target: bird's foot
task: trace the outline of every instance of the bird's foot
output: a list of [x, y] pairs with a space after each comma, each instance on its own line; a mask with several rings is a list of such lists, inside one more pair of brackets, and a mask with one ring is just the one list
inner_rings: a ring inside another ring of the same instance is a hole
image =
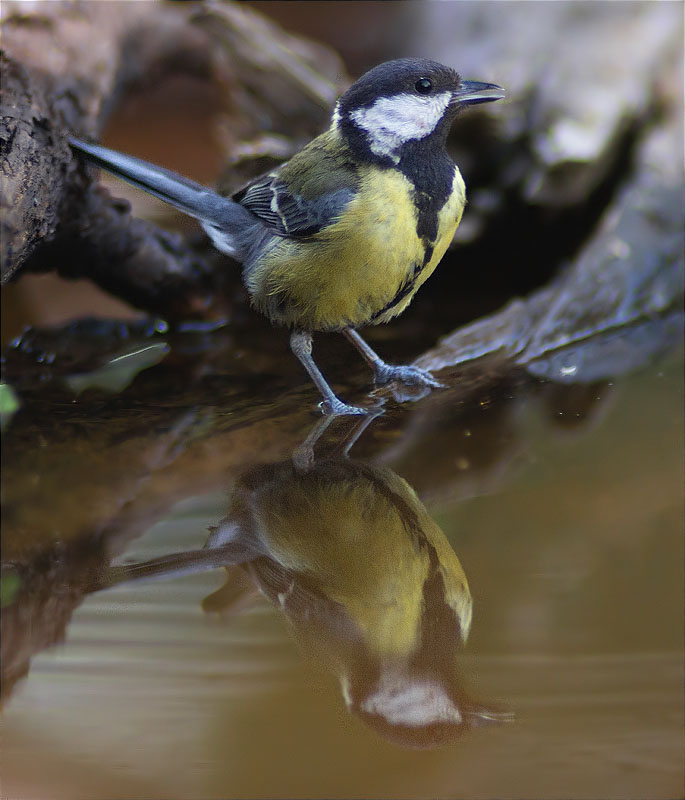
[[379, 413], [379, 405], [377, 404], [368, 408], [350, 405], [345, 403], [337, 398], [323, 400], [319, 405], [323, 414], [330, 415], [367, 415]]
[[413, 366], [396, 366], [384, 364], [376, 369], [375, 374], [375, 380], [378, 385], [383, 385], [396, 380], [408, 385], [431, 388], [445, 388], [445, 385], [436, 380], [429, 371]]

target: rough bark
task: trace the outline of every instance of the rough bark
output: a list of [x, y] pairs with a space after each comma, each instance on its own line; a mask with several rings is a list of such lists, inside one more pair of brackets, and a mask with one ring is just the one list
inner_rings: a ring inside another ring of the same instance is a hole
[[[226, 269], [179, 237], [130, 216], [128, 205], [94, 185], [95, 172], [82, 166], [67, 146], [67, 134], [96, 137], [114, 106], [125, 92], [151, 85], [176, 72], [216, 81], [223, 89], [231, 134], [227, 148], [241, 136], [253, 136], [268, 107], [276, 125], [288, 115], [292, 134], [309, 135], [336, 94], [336, 84], [316, 72], [310, 62], [324, 60], [329, 74], [341, 73], [339, 60], [324, 48], [297, 42], [251, 12], [235, 7], [207, 4], [196, 23], [190, 21], [195, 9], [149, 3], [122, 5], [106, 2], [77, 5], [49, 2], [26, 14], [20, 4], [8, 4], [4, 11], [0, 137], [2, 172], [0, 207], [2, 214], [2, 242], [0, 252], [3, 284], [23, 271], [55, 271], [67, 278], [86, 277], [135, 306], [171, 318], [223, 316], [230, 306], [224, 289]], [[282, 82], [269, 93], [257, 90], [271, 70], [279, 71]], [[235, 146], [235, 158], [243, 157], [247, 148]], [[255, 79], [255, 62], [262, 68]], [[306, 120], [294, 126], [293, 119]]]

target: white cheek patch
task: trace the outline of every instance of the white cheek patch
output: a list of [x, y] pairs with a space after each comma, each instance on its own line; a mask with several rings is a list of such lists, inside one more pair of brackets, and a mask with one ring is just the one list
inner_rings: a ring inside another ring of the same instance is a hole
[[450, 91], [430, 96], [422, 96], [410, 94], [402, 94], [391, 97], [381, 97], [369, 107], [358, 109], [349, 114], [355, 125], [366, 132], [372, 152], [398, 160], [397, 152], [404, 143], [411, 140], [419, 140], [431, 134], [443, 116], [451, 98]]

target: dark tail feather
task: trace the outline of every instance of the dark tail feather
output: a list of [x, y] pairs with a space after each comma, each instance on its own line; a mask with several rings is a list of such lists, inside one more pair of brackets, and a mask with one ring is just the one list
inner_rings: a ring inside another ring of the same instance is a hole
[[245, 209], [234, 201], [172, 171], [131, 156], [94, 144], [70, 137], [69, 142], [72, 148], [86, 156], [88, 160], [199, 220], [214, 240], [214, 232], [220, 231], [223, 244], [219, 249], [232, 255], [239, 254], [240, 247], [232, 238], [243, 239], [240, 235], [246, 228], [255, 226], [255, 218]]
[[97, 591], [141, 579], [168, 579], [180, 576], [195, 574], [202, 571], [233, 566], [256, 558], [256, 554], [238, 543], [230, 543], [224, 547], [174, 553], [144, 562], [111, 567], [98, 576], [90, 590]]

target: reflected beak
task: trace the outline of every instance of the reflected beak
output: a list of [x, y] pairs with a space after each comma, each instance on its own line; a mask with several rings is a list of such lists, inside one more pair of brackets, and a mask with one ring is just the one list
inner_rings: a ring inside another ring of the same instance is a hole
[[453, 96], [454, 102], [460, 105], [468, 105], [477, 104], [499, 100], [505, 98], [505, 91], [499, 86], [494, 84], [475, 81], [462, 80], [458, 89], [454, 91]]

